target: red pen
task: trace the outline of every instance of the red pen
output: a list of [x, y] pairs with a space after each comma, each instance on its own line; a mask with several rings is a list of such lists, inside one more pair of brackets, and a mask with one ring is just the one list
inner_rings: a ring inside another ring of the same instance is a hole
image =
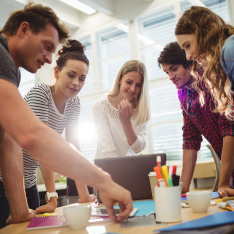
[[161, 175], [160, 170], [161, 169], [157, 166], [153, 168], [157, 176], [158, 182], [159, 187], [165, 187], [166, 185], [164, 180]]

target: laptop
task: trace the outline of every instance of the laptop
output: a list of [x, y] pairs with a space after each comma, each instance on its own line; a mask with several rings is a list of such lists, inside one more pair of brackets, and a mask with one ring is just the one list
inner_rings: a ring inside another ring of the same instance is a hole
[[[94, 159], [94, 164], [101, 168], [105, 171], [109, 173], [114, 181], [131, 192], [132, 198], [134, 200], [148, 199], [152, 199], [152, 195], [151, 190], [148, 174], [153, 171], [153, 169], [156, 165], [157, 156], [161, 156], [161, 166], [166, 164], [166, 153], [159, 153], [157, 154], [142, 155], [132, 156], [128, 156], [109, 158]], [[98, 202], [101, 202], [98, 192], [97, 191], [97, 196]]]

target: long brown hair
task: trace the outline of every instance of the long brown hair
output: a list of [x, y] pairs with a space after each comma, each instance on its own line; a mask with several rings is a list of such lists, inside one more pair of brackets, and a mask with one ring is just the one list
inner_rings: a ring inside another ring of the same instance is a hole
[[[225, 113], [229, 119], [233, 119], [233, 113], [232, 109], [233, 101], [230, 88], [231, 84], [230, 80], [227, 75], [224, 71], [221, 65], [220, 60], [220, 54], [225, 41], [229, 37], [234, 34], [234, 27], [230, 25], [225, 23], [223, 19], [209, 9], [204, 7], [192, 6], [189, 10], [185, 11], [181, 18], [179, 20], [176, 26], [175, 33], [176, 35], [195, 34], [197, 41], [198, 47], [198, 51], [200, 58], [206, 61], [207, 65], [202, 79], [204, 79], [206, 86], [211, 89], [211, 91], [217, 104], [217, 111], [221, 113]], [[209, 60], [207, 60], [207, 56], [209, 56]]]

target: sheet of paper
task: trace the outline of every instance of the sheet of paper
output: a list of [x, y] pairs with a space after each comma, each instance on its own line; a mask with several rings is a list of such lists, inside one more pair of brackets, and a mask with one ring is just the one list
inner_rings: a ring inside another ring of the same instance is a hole
[[155, 219], [154, 215], [148, 215], [150, 216], [138, 217], [136, 216], [132, 218], [129, 218], [123, 221], [121, 221], [120, 226], [120, 228], [129, 228], [134, 227], [151, 226], [155, 226], [157, 225]]

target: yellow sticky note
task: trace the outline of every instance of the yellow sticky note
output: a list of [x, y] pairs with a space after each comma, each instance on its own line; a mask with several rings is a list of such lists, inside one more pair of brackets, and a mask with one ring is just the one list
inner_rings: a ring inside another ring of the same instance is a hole
[[46, 217], [51, 216], [55, 216], [57, 214], [55, 213], [44, 213], [43, 216]]

